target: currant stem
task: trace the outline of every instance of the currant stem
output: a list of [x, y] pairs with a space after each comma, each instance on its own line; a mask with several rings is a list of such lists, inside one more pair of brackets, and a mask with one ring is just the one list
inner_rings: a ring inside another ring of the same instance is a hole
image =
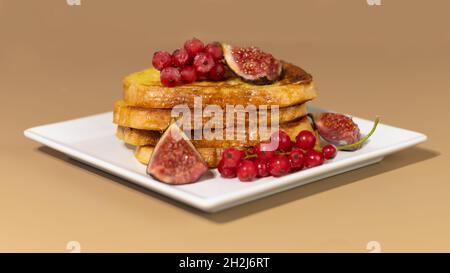
[[356, 142], [352, 144], [336, 147], [336, 149], [340, 151], [345, 150], [351, 150], [359, 146], [365, 142], [372, 136], [376, 129], [379, 123], [380, 119], [378, 116], [377, 116], [374, 121], [374, 124], [371, 130], [368, 135]]

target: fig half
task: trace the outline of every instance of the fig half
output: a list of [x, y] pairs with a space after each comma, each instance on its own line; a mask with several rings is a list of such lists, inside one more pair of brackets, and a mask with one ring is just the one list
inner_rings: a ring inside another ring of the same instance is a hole
[[374, 133], [379, 123], [379, 117], [375, 118], [373, 126], [370, 132], [364, 137], [361, 136], [359, 126], [353, 121], [351, 117], [337, 113], [325, 112], [323, 113], [313, 113], [309, 115], [312, 120], [315, 127], [322, 138], [329, 143], [335, 146], [337, 150], [350, 151], [359, 149]]
[[199, 153], [195, 148], [188, 138], [175, 122], [173, 123], [164, 133], [158, 142], [151, 156], [147, 169], [147, 173], [151, 175], [158, 180], [164, 183], [178, 185], [192, 183], [198, 181], [208, 170], [207, 165]]
[[326, 113], [313, 113], [309, 116], [312, 116], [316, 127], [321, 137], [330, 143], [336, 146], [349, 145], [353, 144], [360, 140], [360, 130], [358, 125], [353, 121], [351, 117], [338, 113], [324, 112]]
[[234, 73], [246, 81], [255, 84], [270, 84], [280, 79], [282, 74], [283, 67], [281, 61], [274, 58], [271, 54], [264, 52], [259, 47], [237, 47], [226, 44], [222, 44], [225, 62]]

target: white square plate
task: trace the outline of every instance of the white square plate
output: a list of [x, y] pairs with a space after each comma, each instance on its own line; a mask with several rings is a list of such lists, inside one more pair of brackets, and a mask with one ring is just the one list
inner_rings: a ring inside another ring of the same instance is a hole
[[[25, 131], [25, 136], [59, 151], [90, 165], [131, 181], [139, 185], [157, 192], [204, 211], [215, 212], [321, 179], [381, 161], [384, 156], [415, 145], [426, 140], [426, 136], [420, 133], [381, 124], [370, 140], [362, 149], [352, 152], [339, 152], [336, 158], [318, 167], [290, 174], [280, 178], [269, 177], [249, 183], [243, 183], [235, 179], [222, 179], [216, 170], [212, 170], [213, 176], [193, 184], [177, 186], [173, 186], [158, 182], [146, 174], [146, 167], [138, 162], [134, 157], [133, 150], [127, 147], [115, 137], [116, 126], [112, 122], [112, 112], [32, 128]], [[355, 122], [359, 125], [362, 133], [368, 133], [374, 122], [354, 117]]]

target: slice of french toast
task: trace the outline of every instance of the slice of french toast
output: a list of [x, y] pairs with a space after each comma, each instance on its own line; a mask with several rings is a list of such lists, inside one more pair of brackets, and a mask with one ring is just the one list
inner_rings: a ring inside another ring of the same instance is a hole
[[[265, 135], [260, 135], [259, 131], [253, 132], [254, 134], [250, 136], [250, 132], [245, 132], [244, 140], [238, 139], [236, 135], [236, 129], [234, 139], [225, 139], [221, 140], [213, 139], [206, 139], [204, 138], [200, 140], [192, 139], [191, 140], [193, 144], [196, 148], [202, 148], [206, 147], [211, 148], [215, 148], [238, 147], [236, 148], [250, 147], [254, 146], [261, 141], [267, 140], [270, 136], [268, 131]], [[128, 144], [136, 146], [141, 146], [148, 145], [155, 146], [161, 136], [161, 132], [157, 131], [143, 130], [120, 126], [118, 126], [116, 136]], [[286, 123], [280, 124], [280, 129], [286, 132], [290, 137], [294, 141], [298, 133], [303, 130], [314, 131], [311, 123], [307, 117], [302, 117], [302, 118]], [[224, 130], [223, 136], [226, 137], [226, 130]]]
[[253, 105], [257, 106], [262, 105], [276, 105], [280, 107], [284, 107], [301, 104], [305, 102], [313, 99], [317, 96], [312, 79], [312, 76], [297, 66], [283, 62], [283, 75], [280, 81], [267, 85], [257, 85], [246, 83], [237, 77], [233, 77], [224, 81], [215, 82], [203, 81], [186, 84], [174, 87], [166, 87], [161, 84], [159, 71], [153, 68], [134, 73], [125, 78], [124, 83], [124, 99], [126, 103], [130, 105], [148, 108], [157, 108], [170, 109], [178, 105], [185, 105], [190, 108], [194, 108], [194, 99], [201, 96], [203, 105], [217, 105], [224, 107], [227, 105]]
[[[114, 123], [123, 127], [128, 127], [136, 129], [161, 131], [166, 129], [170, 124], [172, 120], [171, 111], [170, 109], [155, 109], [132, 106], [121, 100], [115, 103], [114, 110], [113, 121]], [[278, 113], [279, 119], [279, 123], [285, 123], [307, 115], [307, 108], [305, 103], [303, 104], [280, 108], [279, 108]], [[226, 113], [223, 114], [223, 123], [224, 127], [229, 127], [230, 124], [237, 124], [238, 115], [234, 114], [234, 119], [227, 121], [226, 118]], [[271, 112], [268, 108], [266, 118], [267, 124], [270, 125], [271, 117]], [[206, 117], [203, 114], [202, 123], [204, 126], [212, 117]], [[191, 116], [192, 120], [191, 124], [191, 128], [194, 128], [194, 114], [191, 108]], [[249, 121], [248, 113], [243, 115], [247, 125]], [[257, 111], [257, 122], [259, 115]]]

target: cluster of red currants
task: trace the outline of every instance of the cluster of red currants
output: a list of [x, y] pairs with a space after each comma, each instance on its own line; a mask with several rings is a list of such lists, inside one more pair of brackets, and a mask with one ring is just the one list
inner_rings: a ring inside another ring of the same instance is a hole
[[[222, 177], [229, 178], [233, 178], [237, 176], [240, 180], [246, 182], [251, 181], [258, 177], [266, 177], [271, 175], [275, 177], [279, 177], [289, 173], [299, 171], [305, 168], [311, 168], [322, 165], [324, 161], [336, 157], [337, 150], [335, 146], [328, 144], [322, 147], [321, 151], [314, 149], [316, 142], [316, 138], [315, 134], [307, 130], [301, 131], [296, 137], [296, 142], [292, 141], [287, 133], [280, 130], [272, 134], [270, 140], [258, 144], [250, 151], [246, 152], [242, 150], [234, 148], [228, 148], [224, 150], [218, 169]], [[270, 146], [278, 144], [276, 149]]]
[[225, 67], [223, 64], [223, 53], [222, 46], [218, 43], [211, 43], [204, 46], [204, 43], [198, 39], [194, 38], [185, 42], [184, 46], [176, 50], [171, 54], [166, 51], [161, 51], [155, 52], [152, 61], [153, 66], [158, 70], [161, 71], [160, 76], [161, 83], [165, 86], [172, 87], [184, 83], [191, 83], [198, 80], [206, 80], [219, 81], [224, 79], [225, 73]]

